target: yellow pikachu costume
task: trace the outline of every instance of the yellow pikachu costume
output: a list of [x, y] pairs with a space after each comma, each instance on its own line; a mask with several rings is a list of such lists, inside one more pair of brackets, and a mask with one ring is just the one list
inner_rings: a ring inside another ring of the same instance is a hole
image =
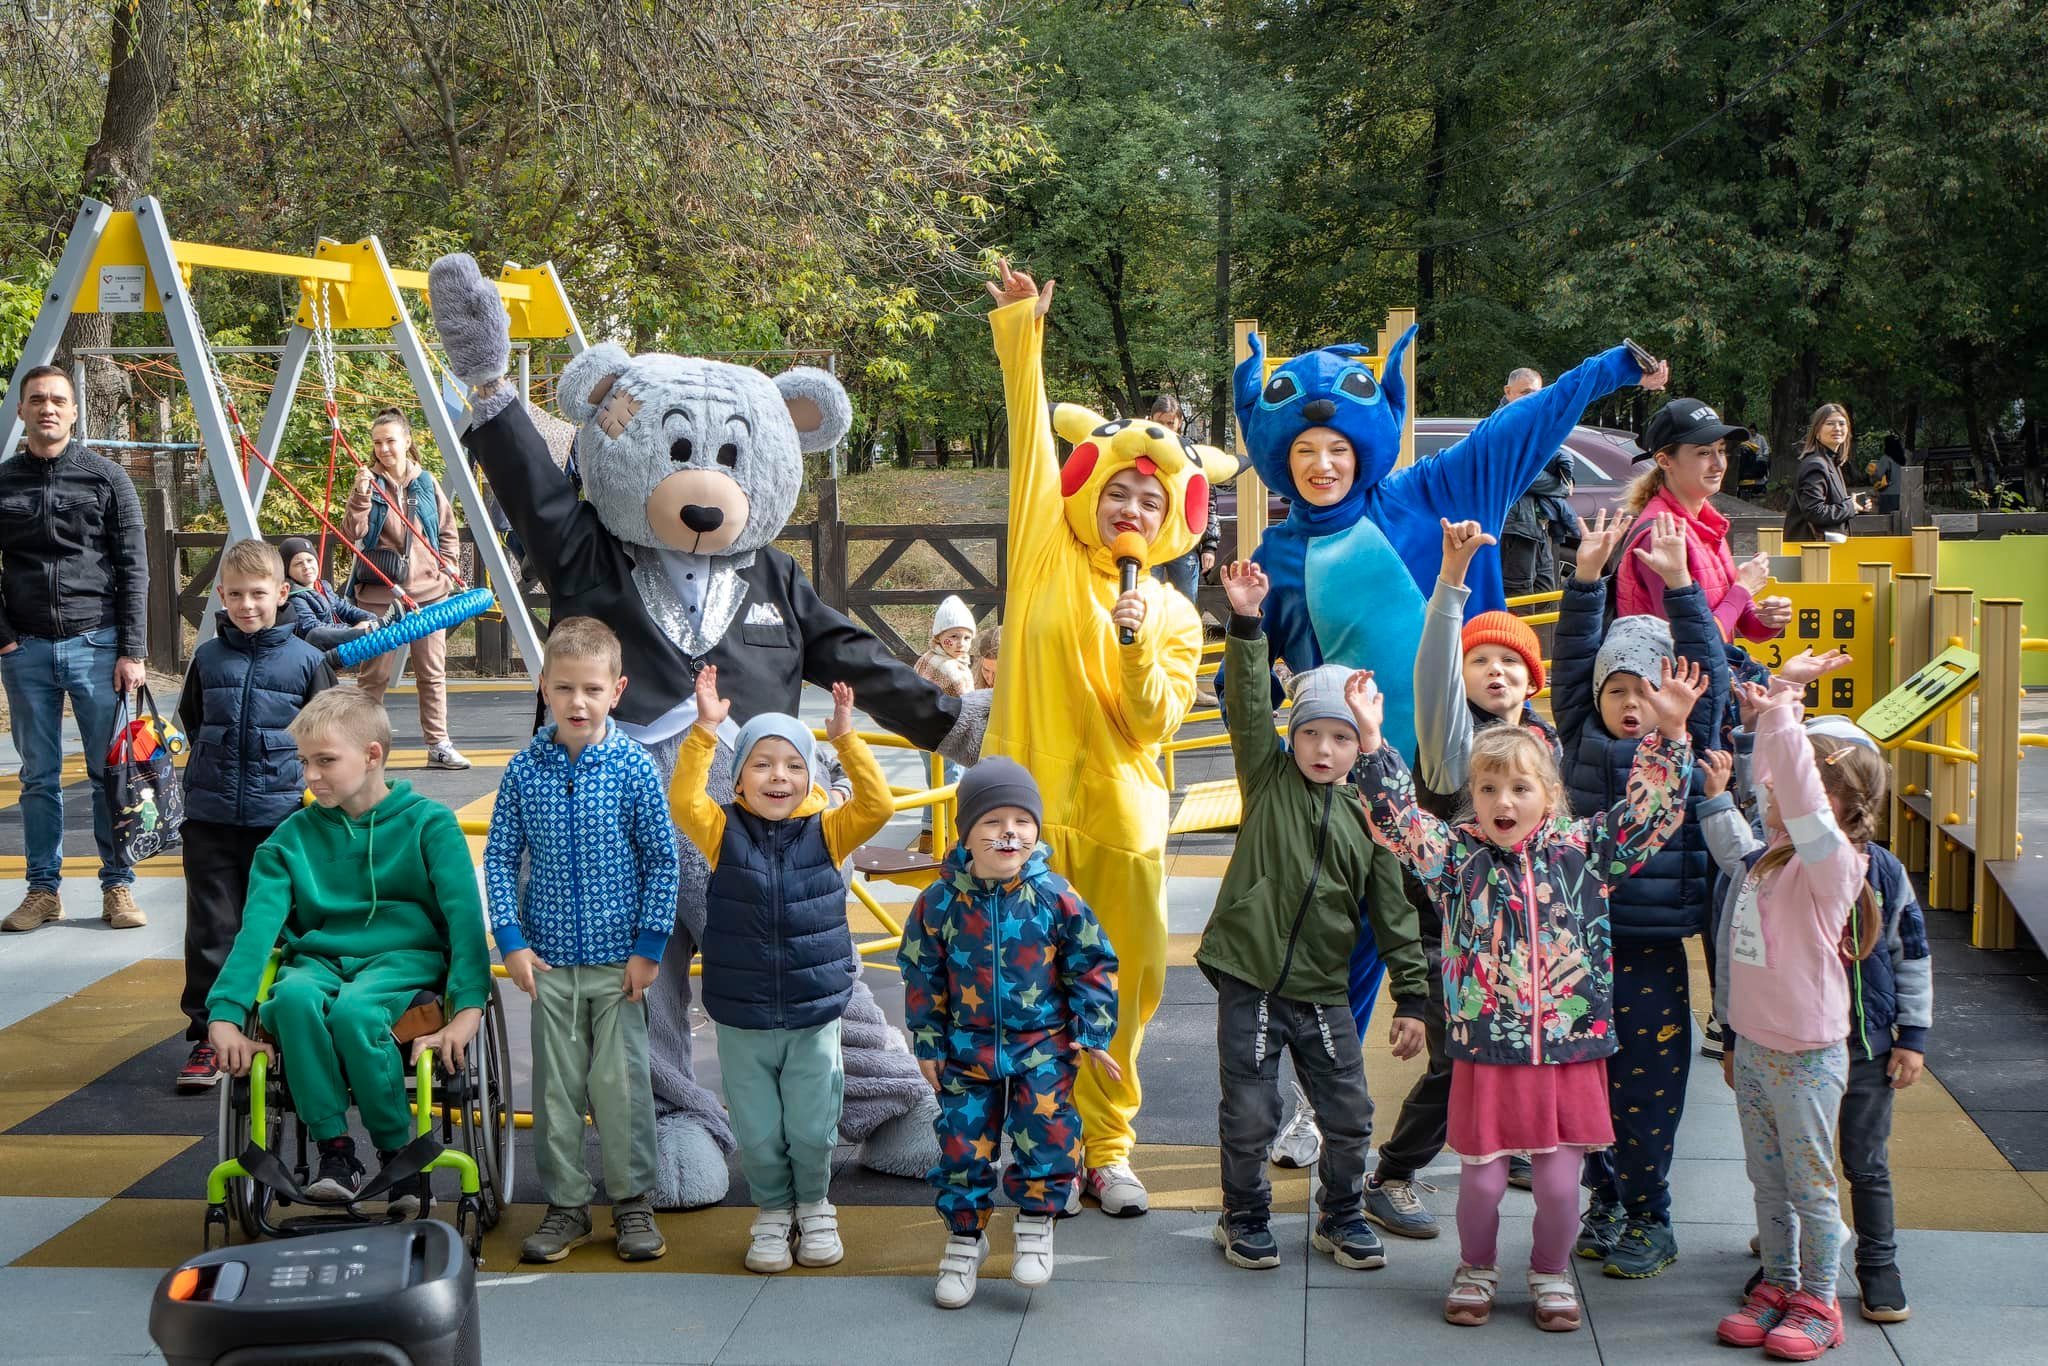
[[[1211, 484], [1236, 472], [1231, 457], [1145, 422], [1111, 422], [1070, 403], [1049, 412], [1042, 365], [1043, 319], [1034, 316], [1035, 300], [1022, 300], [991, 312], [994, 345], [1004, 374], [1009, 425], [1010, 483], [1008, 586], [1003, 619], [1003, 659], [983, 751], [1023, 763], [1040, 785], [1051, 863], [1093, 910], [1119, 956], [1119, 1021], [1111, 1051], [1124, 1071], [1121, 1083], [1090, 1066], [1081, 1069], [1074, 1092], [1090, 1168], [1128, 1160], [1141, 1098], [1136, 1062], [1145, 1029], [1163, 994], [1167, 952], [1164, 858], [1170, 797], [1158, 765], [1160, 744], [1175, 733], [1192, 704], [1204, 635], [1194, 606], [1178, 592], [1144, 574], [1138, 579], [1147, 614], [1133, 645], [1121, 647], [1110, 613], [1119, 594], [1119, 569], [1097, 530], [1097, 503], [1110, 478], [1132, 466], [1159, 479], [1169, 503], [1148, 558], [1158, 564], [1192, 550], [1206, 524]], [[1052, 423], [1076, 447], [1063, 468], [1058, 461]]]

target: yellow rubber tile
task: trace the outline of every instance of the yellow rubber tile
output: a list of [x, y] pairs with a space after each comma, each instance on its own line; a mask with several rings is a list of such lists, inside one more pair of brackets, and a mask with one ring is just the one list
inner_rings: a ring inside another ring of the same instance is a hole
[[1926, 1179], [1907, 1179], [1909, 1172], [1896, 1168], [1893, 1173], [1897, 1223], [1899, 1227], [1984, 1232], [2048, 1232], [2048, 1196], [2015, 1170], [1937, 1172], [1917, 1168], [1909, 1175]]
[[1204, 854], [1182, 854], [1171, 858], [1169, 865], [1169, 877], [1222, 877], [1227, 871], [1230, 861], [1228, 856]]
[[2020, 1173], [2023, 1179], [2044, 1199], [2048, 1199], [2048, 1171], [2030, 1171]]
[[[666, 1256], [654, 1262], [624, 1263], [614, 1253], [608, 1209], [593, 1209], [593, 1237], [561, 1261], [545, 1265], [548, 1272], [631, 1272], [681, 1274], [743, 1274], [748, 1231], [756, 1212], [749, 1207], [722, 1207], [656, 1216], [669, 1248]], [[900, 1206], [837, 1206], [838, 1224], [846, 1256], [830, 1268], [794, 1268], [783, 1275], [833, 1277], [926, 1275], [934, 1273], [945, 1239], [944, 1225], [929, 1203]], [[485, 1265], [495, 1270], [517, 1269], [520, 1245], [546, 1212], [543, 1205], [513, 1206], [485, 1241]], [[1007, 1277], [1013, 1209], [999, 1208], [990, 1222], [992, 1254], [982, 1274]]]
[[[463, 754], [475, 767], [503, 767], [520, 750], [511, 748], [463, 750]], [[387, 768], [397, 770], [418, 770], [427, 768], [427, 751], [422, 748], [392, 749]]]
[[11, 1263], [23, 1267], [142, 1268], [157, 1269], [172, 1267], [203, 1250], [204, 1196], [190, 1200], [144, 1199], [111, 1200]]
[[[1132, 1165], [1148, 1190], [1150, 1208], [1199, 1211], [1219, 1211], [1222, 1207], [1218, 1148], [1206, 1146], [1139, 1145], [1132, 1154]], [[1273, 1189], [1273, 1210], [1284, 1213], [1307, 1213], [1312, 1173], [1268, 1166]]]
[[[180, 878], [184, 873], [181, 854], [171, 853], [155, 856], [134, 866], [137, 876], [155, 878]], [[63, 876], [89, 883], [96, 880], [100, 864], [98, 856], [74, 856], [63, 859]], [[0, 855], [0, 879], [23, 879], [26, 875], [25, 858], [19, 855]], [[78, 894], [74, 893], [71, 901], [78, 901]]]
[[[1907, 1110], [1895, 1102], [1892, 1131], [1888, 1148], [1895, 1184], [1911, 1181], [1940, 1181], [1948, 1171], [2013, 1171], [2010, 1163], [1961, 1108], [1951, 1100], [1948, 1110]], [[1929, 1079], [1924, 1080], [1902, 1095], [1923, 1089]]]
[[148, 959], [117, 972], [79, 993], [0, 1030], [0, 1133], [11, 1128], [182, 1029], [184, 1017], [176, 1005], [183, 986], [184, 966], [180, 960]]
[[1194, 784], [1188, 787], [1170, 823], [1169, 834], [1178, 834], [1235, 828], [1239, 823], [1242, 811], [1241, 796], [1235, 779]]
[[214, 1140], [180, 1135], [0, 1134], [0, 1197], [113, 1197], [198, 1142]]

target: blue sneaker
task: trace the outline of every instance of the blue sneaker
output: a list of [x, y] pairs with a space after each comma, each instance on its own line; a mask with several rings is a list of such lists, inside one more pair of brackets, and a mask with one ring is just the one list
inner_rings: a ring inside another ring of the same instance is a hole
[[1665, 1220], [1631, 1215], [1603, 1265], [1603, 1273], [1611, 1278], [1644, 1279], [1659, 1275], [1678, 1259], [1678, 1251], [1672, 1226]]
[[1365, 1218], [1396, 1235], [1416, 1239], [1431, 1239], [1439, 1236], [1440, 1230], [1437, 1220], [1421, 1199], [1417, 1191], [1432, 1191], [1434, 1187], [1418, 1179], [1381, 1181], [1375, 1178], [1367, 1180], [1363, 1193], [1363, 1213]]
[[1312, 1237], [1312, 1247], [1330, 1253], [1338, 1265], [1350, 1269], [1378, 1269], [1386, 1264], [1384, 1245], [1360, 1212], [1355, 1210], [1336, 1214], [1323, 1214]]

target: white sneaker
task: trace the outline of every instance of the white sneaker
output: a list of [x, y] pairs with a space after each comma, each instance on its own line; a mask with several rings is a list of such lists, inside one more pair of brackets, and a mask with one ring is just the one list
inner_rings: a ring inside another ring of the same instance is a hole
[[1054, 1216], [1020, 1214], [1015, 1221], [1015, 1239], [1012, 1278], [1016, 1283], [1029, 1287], [1042, 1286], [1050, 1280], [1055, 1266], [1054, 1247]]
[[787, 1270], [792, 1266], [791, 1243], [793, 1211], [789, 1209], [760, 1210], [750, 1228], [750, 1244], [744, 1260], [747, 1269], [756, 1273], [771, 1274]]
[[1085, 1178], [1081, 1173], [1077, 1173], [1069, 1185], [1065, 1206], [1060, 1217], [1072, 1217], [1081, 1214], [1085, 1208], [1082, 1201]]
[[808, 1267], [822, 1267], [836, 1264], [843, 1259], [844, 1252], [836, 1224], [836, 1209], [828, 1200], [812, 1203], [800, 1203], [795, 1209], [795, 1227], [797, 1232], [796, 1263]]
[[935, 1290], [935, 1304], [944, 1309], [958, 1309], [970, 1303], [975, 1294], [979, 1268], [989, 1254], [989, 1244], [985, 1234], [965, 1235], [950, 1235], [943, 1253]]
[[452, 770], [467, 770], [472, 766], [470, 761], [454, 748], [452, 743], [443, 742], [430, 747], [427, 752], [427, 766], [433, 768]]
[[1115, 1217], [1134, 1217], [1144, 1215], [1149, 1208], [1147, 1191], [1128, 1162], [1116, 1162], [1103, 1167], [1090, 1168], [1085, 1177], [1087, 1192], [1097, 1200], [1105, 1214]]
[[1269, 1158], [1273, 1164], [1285, 1168], [1303, 1169], [1315, 1166], [1320, 1154], [1322, 1140], [1313, 1109], [1301, 1086], [1296, 1082], [1294, 1089], [1296, 1107], [1293, 1115], [1270, 1145]]

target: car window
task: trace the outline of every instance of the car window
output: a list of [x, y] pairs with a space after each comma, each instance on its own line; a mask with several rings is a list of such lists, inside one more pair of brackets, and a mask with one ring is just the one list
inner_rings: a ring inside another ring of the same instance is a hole
[[1619, 482], [1591, 460], [1575, 451], [1565, 448], [1565, 453], [1569, 455], [1572, 468], [1575, 487], [1583, 489], [1614, 486]]
[[1462, 439], [1466, 433], [1418, 433], [1414, 434], [1414, 457], [1418, 460], [1439, 454]]

